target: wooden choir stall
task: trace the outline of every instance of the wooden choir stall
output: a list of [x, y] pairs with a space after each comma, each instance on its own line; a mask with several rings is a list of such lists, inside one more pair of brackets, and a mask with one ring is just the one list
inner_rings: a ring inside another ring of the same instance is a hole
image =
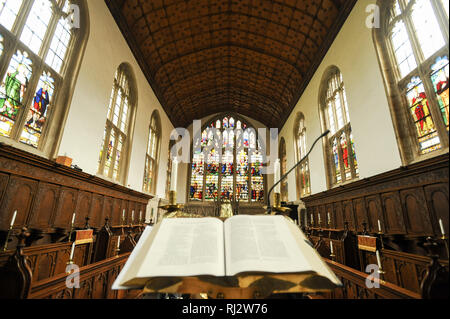
[[[136, 292], [117, 292], [110, 289], [146, 225], [145, 214], [151, 196], [137, 192], [80, 171], [8, 146], [0, 144], [0, 288], [0, 298], [122, 298], [133, 297]], [[66, 268], [69, 263], [79, 266], [80, 276], [79, 289], [71, 289], [66, 286]]]

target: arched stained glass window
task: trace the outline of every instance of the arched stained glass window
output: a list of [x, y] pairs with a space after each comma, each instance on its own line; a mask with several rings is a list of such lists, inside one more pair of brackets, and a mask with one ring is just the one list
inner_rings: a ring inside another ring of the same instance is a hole
[[[280, 177], [285, 175], [287, 171], [287, 158], [286, 143], [284, 138], [281, 138], [279, 147], [280, 167], [281, 168], [280, 172], [281, 176]], [[282, 201], [287, 202], [288, 200], [288, 187], [287, 178], [282, 181], [280, 186], [281, 192], [281, 197]]]
[[71, 4], [76, 4], [80, 8], [79, 1], [60, 0], [56, 1], [42, 0], [0, 0], [0, 132], [1, 136], [35, 148], [44, 151], [44, 142], [50, 134], [57, 134], [62, 123], [51, 123], [54, 118], [64, 118], [66, 108], [65, 104], [70, 94], [62, 93], [63, 84], [65, 76], [72, 76], [75, 68], [72, 64], [72, 70], [68, 68], [74, 54], [79, 54], [80, 29], [72, 28], [72, 13]]
[[342, 75], [336, 67], [331, 67], [326, 73], [322, 83], [320, 99], [321, 107], [321, 112], [323, 120], [323, 125], [325, 129], [329, 129], [331, 133], [327, 142], [325, 148], [330, 186], [331, 186], [359, 178], [359, 172], [354, 143], [351, 127], [345, 88]]
[[161, 134], [161, 126], [159, 117], [157, 111], [154, 111], [151, 118], [150, 124], [148, 144], [146, 155], [146, 162], [145, 166], [144, 177], [143, 190], [150, 193], [155, 193], [156, 189], [157, 172], [158, 170], [159, 153]]
[[175, 145], [175, 141], [173, 140], [172, 139], [169, 143], [168, 154], [168, 158], [166, 182], [166, 190], [165, 195], [166, 193], [166, 199], [170, 198], [169, 197], [171, 182], [172, 171], [173, 165], [173, 160], [171, 151], [173, 146]]
[[102, 175], [118, 182], [124, 183], [126, 178], [126, 174], [130, 149], [130, 138], [134, 121], [136, 89], [134, 83], [134, 78], [128, 65], [122, 64], [116, 72], [108, 110], [106, 123], [102, 145], [99, 157], [98, 174]]
[[380, 52], [385, 58], [381, 59], [386, 71], [393, 73], [386, 78], [391, 92], [390, 97], [390, 104], [396, 115], [394, 122], [399, 138], [401, 151], [404, 162], [408, 163], [423, 155], [448, 148], [449, 112], [449, 92], [448, 81], [449, 75], [448, 42], [449, 35], [448, 22], [448, 0], [396, 0], [391, 2], [387, 1], [381, 1], [382, 7], [386, 13], [383, 28], [375, 32]]
[[[252, 129], [243, 121], [234, 116], [228, 115], [215, 119], [208, 124], [202, 132], [201, 139], [194, 141], [193, 156], [191, 167], [190, 192], [190, 201], [230, 200], [234, 198], [243, 202], [259, 202], [264, 200], [265, 182], [262, 172], [263, 158], [260, 146], [257, 137], [256, 130]], [[217, 128], [216, 134], [207, 128]]]
[[[295, 142], [296, 156], [296, 162], [300, 161], [307, 153], [306, 129], [305, 124], [305, 120], [304, 116], [301, 112], [297, 117], [297, 121], [296, 125], [294, 129]], [[307, 158], [303, 163], [297, 166], [296, 172], [297, 188], [297, 192], [298, 198], [302, 198], [311, 194], [310, 176], [309, 165], [309, 161]]]

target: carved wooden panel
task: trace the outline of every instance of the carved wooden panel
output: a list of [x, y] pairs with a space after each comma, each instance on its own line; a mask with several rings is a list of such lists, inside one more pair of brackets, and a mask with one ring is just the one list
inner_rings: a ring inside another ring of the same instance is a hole
[[104, 223], [104, 214], [105, 212], [103, 208], [104, 201], [104, 197], [102, 195], [94, 194], [92, 196], [92, 201], [89, 215], [91, 219], [90, 220], [90, 226], [96, 228], [101, 228]]
[[0, 203], [1, 203], [3, 196], [4, 192], [6, 189], [8, 183], [9, 177], [9, 175], [0, 173]]
[[344, 227], [344, 217], [343, 213], [342, 206], [341, 202], [337, 202], [333, 204], [334, 212], [335, 212], [336, 228], [339, 229], [343, 229]]
[[103, 299], [106, 293], [107, 286], [108, 280], [107, 275], [105, 272], [94, 277], [92, 293], [92, 299]]
[[406, 234], [406, 229], [404, 220], [403, 215], [403, 211], [398, 192], [391, 192], [387, 193], [381, 194], [381, 200], [383, 205], [384, 211], [384, 220], [385, 224], [386, 232], [392, 234]]
[[437, 185], [432, 185], [425, 188], [425, 192], [429, 209], [433, 216], [433, 225], [435, 234], [443, 235], [440, 228], [439, 221], [441, 218], [444, 228], [445, 234], [449, 235], [449, 188], [448, 184], [435, 184]]
[[358, 232], [362, 232], [364, 230], [363, 223], [367, 223], [366, 227], [368, 227], [368, 221], [365, 204], [364, 198], [359, 198], [354, 200], [353, 201], [353, 205], [355, 214], [356, 228]]
[[405, 213], [406, 221], [407, 232], [410, 234], [427, 236], [433, 234], [433, 230], [431, 226], [431, 222], [430, 217], [426, 203], [425, 196], [421, 188], [410, 189], [401, 191], [400, 194]]
[[344, 201], [343, 203], [344, 221], [348, 223], [349, 230], [354, 231], [356, 231], [354, 216], [353, 211], [353, 206], [352, 201]]
[[333, 209], [333, 205], [332, 204], [328, 204], [327, 206], [326, 204], [326, 218], [327, 228], [336, 228], [335, 214]]
[[55, 270], [54, 273], [55, 275], [63, 273], [65, 273], [67, 265], [67, 261], [68, 262], [70, 258], [71, 246], [68, 246], [64, 249], [62, 249], [58, 251], [58, 254], [55, 266]]
[[320, 205], [319, 207], [318, 218], [319, 222], [319, 226], [323, 228], [327, 228], [328, 227], [327, 223], [327, 219], [326, 208], [324, 205]]
[[75, 189], [64, 187], [62, 187], [55, 216], [54, 227], [66, 229], [70, 229], [73, 214], [75, 211], [77, 200], [78, 195], [78, 191]]
[[32, 229], [46, 229], [52, 223], [53, 215], [55, 211], [57, 206], [60, 189], [60, 187], [56, 185], [45, 183], [39, 183], [37, 194], [34, 203], [30, 217], [29, 226]]
[[104, 198], [103, 209], [103, 214], [102, 224], [103, 226], [105, 222], [105, 218], [108, 217], [111, 223], [114, 209], [114, 199], [110, 197], [106, 197]]
[[56, 252], [47, 252], [49, 253], [41, 254], [38, 256], [38, 260], [37, 262], [38, 264], [33, 274], [33, 281], [38, 281], [46, 279], [52, 277], [53, 275], [54, 266], [56, 262]]
[[122, 202], [121, 200], [116, 198], [115, 200], [114, 198], [114, 202], [111, 220], [111, 225], [116, 226], [121, 225], [122, 223]]
[[36, 192], [38, 182], [35, 181], [15, 176], [11, 176], [9, 180], [8, 185], [1, 204], [0, 213], [0, 229], [7, 230], [10, 226], [13, 214], [17, 209], [17, 213], [14, 225], [15, 228], [19, 228], [25, 226], [28, 216], [30, 212], [33, 199]]
[[312, 212], [312, 216], [310, 216], [310, 223], [316, 227], [318, 227], [319, 222], [318, 221], [319, 209], [317, 205], [316, 207], [314, 207]]
[[76, 209], [75, 227], [83, 228], [86, 222], [85, 218], [89, 216], [92, 197], [92, 193], [91, 193], [80, 191], [78, 195], [78, 197]]
[[418, 276], [416, 267], [414, 264], [405, 262], [397, 261], [397, 266], [396, 264], [397, 271], [399, 274], [401, 286], [411, 291], [415, 292], [420, 293], [420, 285], [418, 280]]
[[125, 224], [130, 224], [131, 220], [131, 214], [130, 205], [129, 201], [123, 200], [122, 201], [122, 215], [124, 210], [125, 210]]
[[128, 201], [128, 223], [131, 224], [137, 224], [136, 219], [137, 221], [138, 217], [139, 212], [137, 211], [135, 206], [136, 206], [134, 202], [130, 201], [129, 203]]
[[368, 228], [370, 232], [374, 233], [379, 231], [378, 226], [378, 220], [380, 220], [381, 228], [382, 231], [384, 231], [383, 226], [384, 222], [382, 216], [383, 215], [382, 208], [381, 200], [379, 195], [372, 195], [374, 196], [370, 196], [366, 197], [366, 203], [368, 219]]

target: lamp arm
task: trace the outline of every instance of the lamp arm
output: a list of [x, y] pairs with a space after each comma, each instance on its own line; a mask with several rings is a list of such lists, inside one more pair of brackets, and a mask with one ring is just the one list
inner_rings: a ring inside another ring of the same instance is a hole
[[305, 161], [313, 150], [318, 141], [327, 136], [330, 132], [330, 130], [328, 130], [316, 139], [309, 151], [300, 161], [285, 174], [281, 177], [279, 181], [274, 184], [270, 189], [267, 195], [267, 199], [266, 201], [268, 209], [270, 209], [270, 196], [274, 188], [279, 184], [295, 169], [303, 162]]

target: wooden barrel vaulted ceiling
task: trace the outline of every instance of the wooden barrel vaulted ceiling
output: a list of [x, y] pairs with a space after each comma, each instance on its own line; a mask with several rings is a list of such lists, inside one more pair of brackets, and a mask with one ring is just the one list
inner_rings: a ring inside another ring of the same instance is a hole
[[224, 111], [234, 111], [259, 121], [268, 127], [281, 129], [357, 0], [105, 0], [108, 6], [155, 93], [173, 124], [178, 127], [187, 127], [193, 120]]

